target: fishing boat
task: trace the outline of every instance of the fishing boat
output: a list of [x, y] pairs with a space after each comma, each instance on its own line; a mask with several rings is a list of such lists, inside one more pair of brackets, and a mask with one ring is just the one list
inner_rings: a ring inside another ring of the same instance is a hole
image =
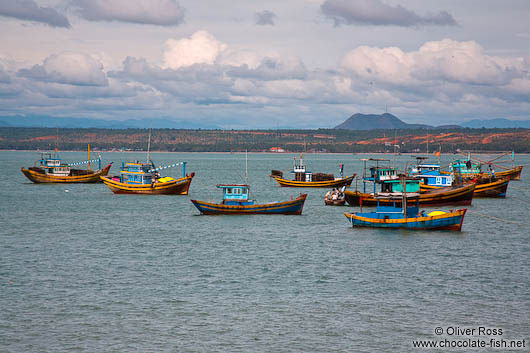
[[303, 154], [298, 161], [295, 157], [293, 160], [293, 171], [290, 172], [294, 174], [294, 180], [284, 179], [283, 176], [283, 171], [273, 170], [272, 171], [270, 176], [276, 180], [281, 187], [299, 187], [322, 188], [332, 188], [346, 186], [350, 186], [355, 175], [343, 177], [343, 169], [344, 165], [340, 163], [339, 167], [340, 177], [336, 179], [333, 174], [317, 173], [313, 173], [306, 170], [306, 167], [303, 162]]
[[[195, 173], [186, 174], [186, 162], [180, 162], [163, 167], [156, 168], [152, 161], [149, 163], [142, 163], [137, 161], [130, 163], [123, 163], [120, 171], [120, 175], [116, 176], [102, 176], [101, 178], [104, 184], [108, 186], [115, 194], [141, 194], [154, 195], [158, 194], [167, 195], [187, 195], [190, 185]], [[181, 178], [161, 177], [159, 173], [160, 170], [178, 166], [182, 166], [183, 172]]]
[[[498, 178], [488, 177], [478, 178], [470, 180], [475, 186], [473, 197], [500, 197], [498, 198], [506, 197], [507, 191], [508, 186], [511, 179], [507, 178]], [[425, 184], [421, 181], [420, 186], [421, 192], [427, 193], [434, 189], [439, 189], [439, 187], [431, 185]]]
[[441, 171], [440, 164], [432, 163], [423, 163], [429, 157], [415, 157], [417, 160], [417, 164], [409, 165], [407, 169], [407, 175], [413, 177], [417, 178], [421, 180], [420, 186], [425, 185], [429, 186], [433, 188], [443, 187], [447, 187], [452, 186], [454, 181], [453, 174], [445, 171]]
[[301, 215], [307, 194], [302, 194], [295, 199], [289, 201], [258, 204], [253, 200], [249, 200], [249, 190], [250, 188], [248, 184], [219, 184], [215, 186], [223, 190], [223, 198], [221, 203], [215, 203], [196, 200], [190, 200], [193, 204], [202, 214], [209, 215], [234, 214], [272, 214], [295, 215]]
[[[472, 201], [475, 184], [471, 183], [462, 185], [441, 187], [423, 191], [420, 188], [421, 179], [413, 177], [401, 176], [396, 168], [387, 166], [380, 166], [379, 163], [390, 161], [385, 159], [361, 159], [364, 163], [363, 179], [363, 191], [355, 190], [344, 190], [346, 202], [352, 206], [366, 205], [367, 206], [375, 206], [379, 203], [385, 205], [391, 205], [395, 202], [399, 204], [400, 200], [393, 200], [388, 197], [395, 195], [400, 195], [405, 192], [419, 193], [419, 205], [424, 206], [465, 205], [470, 205]], [[372, 184], [373, 188], [371, 192], [367, 192], [367, 185]], [[368, 168], [366, 164], [369, 161], [377, 164]], [[380, 190], [376, 189], [379, 184]], [[382, 198], [385, 194], [387, 198]]]
[[[26, 168], [21, 168], [22, 173], [31, 181], [35, 183], [96, 183], [101, 181], [99, 177], [107, 175], [113, 163], [109, 163], [105, 168], [101, 168], [101, 155], [96, 159], [90, 160], [90, 145], [88, 148], [88, 160], [84, 161], [67, 164], [62, 162], [57, 152], [42, 152], [40, 160], [36, 161], [32, 167]], [[88, 164], [88, 169], [78, 169], [73, 167], [84, 164]], [[91, 163], [98, 163], [98, 170], [91, 170]]]
[[[446, 230], [461, 231], [463, 221], [467, 209], [451, 210], [447, 212], [441, 211], [433, 211], [426, 214], [425, 211], [419, 211], [419, 194], [415, 193], [410, 195], [396, 195], [379, 197], [378, 200], [386, 200], [385, 205], [378, 203], [375, 212], [357, 212], [351, 213], [345, 212], [344, 214], [348, 219], [353, 227], [389, 228], [394, 229], [402, 228], [413, 230]], [[400, 199], [402, 202], [395, 202]], [[390, 205], [388, 201], [391, 201]]]
[[[510, 168], [501, 165], [497, 159], [505, 155], [505, 154], [489, 161], [478, 160], [478, 163], [471, 159], [469, 154], [467, 158], [455, 160], [449, 167], [450, 172], [453, 172], [455, 175], [465, 179], [472, 179], [477, 177], [481, 178], [490, 177], [507, 178], [513, 180], [520, 180], [520, 176], [523, 168], [521, 165]], [[488, 167], [488, 171], [483, 171], [482, 168], [484, 165]], [[512, 151], [512, 163], [514, 160], [514, 155]]]

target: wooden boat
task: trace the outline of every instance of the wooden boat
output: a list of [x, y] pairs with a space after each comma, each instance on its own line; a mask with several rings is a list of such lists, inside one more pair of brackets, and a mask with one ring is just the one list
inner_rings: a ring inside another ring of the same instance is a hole
[[[475, 184], [471, 183], [461, 186], [455, 186], [429, 189], [421, 192], [419, 196], [419, 206], [434, 206], [457, 205], [471, 205], [475, 187]], [[352, 206], [358, 206], [362, 205], [369, 206], [373, 206], [377, 205], [377, 200], [378, 196], [386, 195], [390, 195], [393, 193], [363, 193], [359, 191], [355, 191], [345, 190], [345, 198], [347, 203]], [[390, 204], [394, 201], [383, 199], [379, 202], [383, 204]], [[400, 191], [395, 194], [399, 195]], [[399, 204], [399, 200], [395, 201]]]
[[[366, 173], [366, 164], [363, 181], [363, 191], [357, 191], [347, 190], [344, 192], [346, 201], [349, 205], [356, 206], [366, 205], [367, 206], [375, 206], [379, 203], [383, 205], [399, 204], [400, 200], [393, 200], [398, 196], [406, 192], [419, 193], [419, 205], [424, 206], [465, 205], [470, 205], [472, 201], [475, 184], [470, 183], [459, 186], [454, 186], [438, 187], [423, 191], [419, 188], [421, 180], [413, 177], [407, 177], [399, 175], [397, 169], [390, 167], [380, 167], [378, 164], [369, 168], [369, 174]], [[372, 183], [373, 187], [372, 193], [366, 190], [367, 183]], [[377, 163], [388, 160], [374, 159], [367, 159], [363, 161], [376, 161]], [[377, 190], [377, 185], [380, 185], [380, 191]], [[387, 198], [382, 198], [383, 194]]]
[[[500, 197], [498, 198], [506, 197], [507, 190], [510, 179], [508, 178], [476, 178], [470, 181], [475, 184], [475, 187], [473, 197]], [[439, 189], [438, 187], [420, 183], [420, 188], [422, 192], [428, 192], [431, 190]]]
[[[127, 163], [123, 164], [119, 176], [102, 176], [101, 179], [115, 194], [140, 194], [155, 195], [159, 194], [168, 195], [187, 195], [192, 180], [195, 174], [187, 175], [185, 171], [186, 162], [181, 162], [165, 167], [155, 168], [153, 163], [144, 163], [137, 162], [133, 163]], [[183, 177], [175, 179], [171, 177], [161, 177], [157, 174], [159, 170], [177, 166], [183, 165]]]
[[[96, 183], [101, 181], [99, 177], [107, 175], [111, 167], [112, 163], [108, 164], [105, 168], [101, 168], [101, 157], [90, 161], [90, 148], [89, 150], [89, 157], [87, 161], [68, 164], [62, 163], [57, 153], [45, 152], [41, 153], [41, 159], [35, 162], [34, 167], [25, 168], [21, 168], [22, 173], [31, 181], [35, 183]], [[100, 164], [98, 170], [91, 170], [90, 164], [97, 162]], [[83, 164], [89, 164], [88, 169], [77, 169], [72, 167]]]
[[281, 187], [299, 187], [322, 188], [333, 188], [351, 185], [353, 178], [354, 180], [355, 175], [343, 177], [343, 164], [339, 164], [341, 178], [335, 178], [333, 174], [315, 173], [307, 171], [305, 166], [303, 163], [303, 158], [302, 154], [298, 162], [296, 158], [294, 158], [293, 166], [294, 180], [283, 179], [283, 172], [275, 170], [272, 171], [270, 176], [276, 180]]
[[523, 166], [517, 166], [517, 167], [510, 169], [499, 171], [496, 172], [496, 176], [504, 178], [505, 177], [509, 178], [511, 180], [520, 180], [520, 176], [523, 168]]
[[[520, 176], [523, 168], [523, 166], [518, 166], [511, 168], [507, 168], [501, 165], [484, 161], [484, 165], [487, 165], [489, 169], [487, 172], [482, 171], [481, 167], [482, 165], [474, 162], [473, 162], [469, 156], [467, 159], [455, 160], [449, 167], [450, 171], [455, 174], [455, 179], [459, 177], [464, 179], [483, 178], [489, 177], [506, 178], [513, 180], [520, 180]], [[495, 171], [494, 166], [501, 170]]]
[[190, 200], [194, 205], [202, 214], [209, 215], [234, 214], [272, 214], [295, 215], [301, 215], [307, 194], [302, 194], [295, 199], [289, 201], [279, 202], [274, 202], [262, 204], [256, 204], [254, 200], [249, 200], [249, 185], [245, 184], [220, 184], [216, 187], [223, 189], [223, 199], [221, 203], [214, 203], [196, 200]]
[[[396, 229], [401, 228], [413, 230], [446, 230], [461, 231], [466, 209], [452, 210], [447, 212], [441, 211], [434, 211], [427, 214], [423, 211], [419, 212], [418, 200], [420, 195], [416, 196], [406, 195], [399, 204], [397, 202], [390, 205], [383, 206], [378, 204], [375, 212], [364, 212], [344, 213], [353, 227], [361, 227], [384, 228]], [[416, 200], [416, 205], [412, 207], [408, 206], [407, 202]], [[389, 198], [393, 201], [399, 200], [399, 198]], [[404, 203], [404, 208], [398, 205]]]
[[344, 186], [340, 189], [333, 189], [333, 191], [328, 191], [325, 196], [324, 201], [325, 201], [325, 205], [338, 206], [343, 206], [345, 203], [345, 199], [344, 192], [346, 187]]

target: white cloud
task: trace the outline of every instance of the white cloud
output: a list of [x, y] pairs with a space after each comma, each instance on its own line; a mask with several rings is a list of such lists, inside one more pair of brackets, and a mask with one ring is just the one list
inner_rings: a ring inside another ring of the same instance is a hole
[[80, 16], [90, 21], [113, 21], [166, 26], [171, 26], [178, 25], [184, 22], [185, 10], [174, 0], [114, 0], [110, 1], [106, 0], [71, 0], [70, 4]]
[[82, 53], [64, 52], [63, 53], [51, 55], [45, 59], [42, 65], [35, 65], [29, 69], [23, 69], [18, 72], [19, 76], [28, 78], [33, 80], [83, 86], [104, 86], [108, 84], [107, 78], [103, 68], [102, 64], [97, 61], [90, 56]]
[[227, 45], [219, 41], [206, 31], [197, 31], [189, 38], [185, 38], [177, 40], [171, 39], [166, 42], [166, 50], [163, 55], [164, 67], [174, 69], [190, 66], [196, 64], [214, 64], [220, 53], [226, 49]]
[[475, 85], [494, 85], [505, 84], [521, 73], [522, 61], [518, 59], [503, 58], [486, 55], [480, 45], [473, 41], [462, 42], [446, 39], [445, 40], [428, 42], [421, 46], [418, 51], [406, 52], [394, 47], [388, 48], [359, 47], [346, 54], [341, 63], [342, 68], [359, 78], [369, 81], [392, 84], [408, 85], [429, 84], [433, 81], [451, 82]]
[[52, 27], [59, 27], [70, 28], [71, 26], [67, 18], [56, 10], [49, 7], [41, 7], [33, 0], [4, 0], [0, 2], [0, 16], [16, 18], [20, 20], [44, 23]]

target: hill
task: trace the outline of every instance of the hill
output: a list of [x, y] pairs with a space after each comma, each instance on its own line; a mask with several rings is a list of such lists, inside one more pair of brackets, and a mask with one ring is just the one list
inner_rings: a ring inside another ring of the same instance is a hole
[[409, 124], [404, 122], [392, 114], [386, 113], [380, 115], [372, 114], [363, 114], [357, 113], [348, 118], [347, 120], [335, 127], [335, 129], [358, 130], [390, 129], [410, 129], [433, 128], [432, 126], [421, 124]]

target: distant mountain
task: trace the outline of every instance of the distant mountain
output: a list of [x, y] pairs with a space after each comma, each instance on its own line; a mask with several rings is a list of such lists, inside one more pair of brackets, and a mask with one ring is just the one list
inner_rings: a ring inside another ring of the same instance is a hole
[[432, 126], [421, 124], [407, 124], [392, 114], [386, 113], [380, 115], [372, 114], [363, 114], [357, 113], [348, 118], [347, 120], [335, 127], [335, 129], [360, 130], [387, 129], [408, 129], [429, 128], [433, 128]]
[[121, 121], [115, 120], [96, 119], [88, 118], [61, 118], [46, 116], [36, 116], [0, 116], [0, 126], [9, 127], [47, 127], [70, 128], [107, 128], [116, 129], [139, 128], [151, 128], [196, 129], [218, 129], [219, 127], [213, 124], [205, 124], [198, 122], [181, 121], [166, 119], [130, 119]]
[[463, 127], [472, 128], [530, 128], [530, 120], [520, 120], [522, 121], [515, 120], [511, 120], [503, 118], [499, 118], [495, 119], [486, 120], [476, 119], [472, 120], [459, 124]]

